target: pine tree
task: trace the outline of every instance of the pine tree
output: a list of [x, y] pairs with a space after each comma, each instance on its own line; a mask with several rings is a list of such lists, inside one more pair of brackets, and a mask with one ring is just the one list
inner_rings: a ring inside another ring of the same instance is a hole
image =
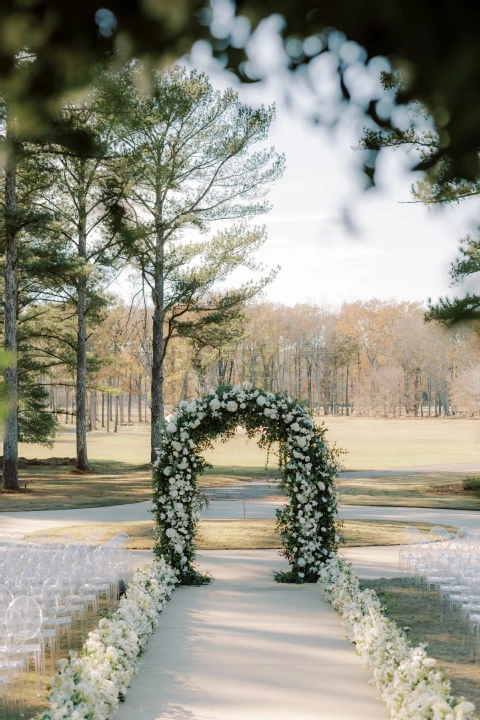
[[211, 293], [213, 286], [241, 265], [249, 267], [252, 252], [264, 242], [264, 230], [251, 229], [243, 222], [217, 234], [214, 240], [200, 242], [190, 241], [190, 231], [207, 232], [214, 221], [237, 221], [267, 212], [269, 208], [265, 198], [269, 185], [282, 175], [284, 160], [273, 148], [253, 151], [255, 145], [265, 142], [275, 112], [273, 107], [253, 110], [240, 103], [235, 91], [216, 92], [206, 76], [178, 67], [151, 75], [151, 94], [147, 97], [137, 91], [136, 75], [142, 71], [137, 67], [122, 79], [130, 87], [131, 109], [120, 139], [129, 154], [129, 185], [125, 202], [126, 212], [137, 232], [137, 238], [130, 252], [153, 302], [151, 401], [152, 424], [151, 453], [154, 460], [161, 439], [159, 423], [164, 418], [164, 362], [168, 344], [183, 316], [194, 311], [207, 314], [226, 312], [232, 302], [242, 302], [263, 286], [246, 286], [236, 294], [226, 294], [220, 303], [209, 306], [201, 300]]

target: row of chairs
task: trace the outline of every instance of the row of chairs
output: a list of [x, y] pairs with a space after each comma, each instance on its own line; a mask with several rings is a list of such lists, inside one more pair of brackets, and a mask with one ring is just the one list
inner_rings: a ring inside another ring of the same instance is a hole
[[[99, 602], [104, 598], [110, 606], [116, 602], [133, 574], [130, 554], [126, 546], [128, 535], [119, 534], [97, 547], [89, 542], [73, 544], [68, 541], [43, 542], [41, 537], [29, 543], [17, 535], [0, 537], [0, 686], [4, 716], [24, 716], [27, 693], [34, 690], [40, 696], [42, 685], [54, 673], [58, 658], [73, 649], [78, 649], [88, 628], [88, 611], [99, 612]], [[33, 682], [28, 682], [29, 672], [33, 672]]]
[[461, 528], [455, 533], [451, 533], [443, 526], [435, 526], [428, 534], [424, 534], [414, 527], [407, 526], [402, 532], [402, 541], [399, 551], [399, 569], [411, 588], [417, 587], [420, 593], [434, 591], [436, 599], [436, 610], [442, 623], [448, 628], [452, 628], [457, 623], [464, 635], [465, 643], [478, 663], [480, 655], [480, 533], [468, 528]]

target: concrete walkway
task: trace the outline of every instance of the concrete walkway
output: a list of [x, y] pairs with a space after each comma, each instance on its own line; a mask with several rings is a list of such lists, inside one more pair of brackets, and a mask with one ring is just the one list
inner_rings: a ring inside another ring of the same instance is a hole
[[[150, 501], [132, 504], [70, 510], [61, 510], [0, 513], [0, 533], [20, 532], [25, 533], [68, 525], [78, 525], [113, 522], [150, 520], [152, 507]], [[342, 505], [339, 513], [340, 519], [367, 520], [394, 520], [407, 524], [411, 522], [427, 522], [436, 525], [448, 525], [480, 530], [480, 512], [443, 509], [368, 506]], [[209, 519], [275, 518], [276, 509], [282, 507], [282, 503], [270, 500], [259, 501], [221, 500], [210, 502], [209, 506], [202, 511], [202, 518]]]
[[160, 623], [148, 645], [139, 671], [115, 720], [224, 720], [351, 720], [355, 718], [387, 720], [388, 714], [375, 689], [368, 684], [370, 674], [362, 665], [353, 648], [346, 640], [337, 615], [323, 600], [317, 586], [276, 585], [272, 578], [272, 570], [285, 567], [275, 551], [212, 551], [199, 554], [200, 566], [214, 575], [215, 581], [205, 588], [178, 588], [160, 618]]

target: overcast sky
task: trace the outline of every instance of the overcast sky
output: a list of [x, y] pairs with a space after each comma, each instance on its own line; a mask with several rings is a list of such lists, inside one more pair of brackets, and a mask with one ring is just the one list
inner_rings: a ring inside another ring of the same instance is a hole
[[[280, 96], [277, 100], [277, 120], [272, 128], [271, 141], [275, 148], [286, 155], [286, 172], [271, 190], [272, 211], [263, 218], [268, 230], [268, 241], [258, 257], [268, 266], [280, 264], [282, 269], [266, 294], [271, 300], [291, 304], [309, 301], [339, 305], [343, 302], [371, 298], [425, 301], [429, 297], [459, 293], [457, 288], [450, 288], [449, 266], [456, 254], [460, 238], [475, 230], [479, 204], [475, 199], [445, 208], [430, 209], [412, 201], [411, 185], [419, 176], [408, 170], [413, 160], [402, 151], [389, 151], [379, 157], [378, 188], [363, 192], [363, 181], [358, 168], [359, 155], [352, 147], [357, 141], [358, 129], [350, 128], [334, 133], [312, 124], [287, 107]], [[247, 98], [265, 97], [265, 89], [248, 89]]]
[[[305, 119], [312, 107], [311, 97], [297, 80], [291, 87], [290, 108], [285, 100], [285, 82], [280, 82], [275, 71], [268, 82], [242, 86], [231, 76], [220, 72], [199, 52], [193, 55], [194, 65], [208, 72], [214, 85], [221, 89], [233, 84], [239, 89], [241, 100], [256, 106], [274, 101], [277, 107], [277, 118], [271, 129], [269, 143], [286, 156], [286, 173], [270, 190], [271, 212], [257, 220], [267, 225], [268, 241], [257, 258], [268, 267], [281, 266], [280, 274], [266, 291], [267, 299], [291, 305], [311, 301], [339, 306], [345, 301], [364, 300], [371, 298], [423, 301], [443, 295], [463, 294], [463, 289], [450, 288], [449, 267], [457, 252], [459, 239], [475, 231], [480, 208], [479, 200], [472, 199], [453, 206], [430, 209], [418, 203], [412, 203], [411, 184], [421, 178], [409, 170], [414, 159], [403, 151], [386, 151], [378, 159], [377, 188], [364, 192], [364, 180], [360, 170], [361, 156], [354, 148], [361, 136], [362, 126], [355, 117], [346, 117], [339, 129], [330, 131]], [[322, 67], [314, 78], [322, 90], [329, 87], [328, 68]], [[125, 273], [115, 289], [127, 298], [132, 292]], [[262, 51], [268, 46], [267, 61], [272, 61], [274, 43], [270, 37], [260, 44]], [[355, 85], [361, 89], [363, 81], [371, 84], [373, 75], [377, 79], [379, 67], [370, 68], [371, 76]], [[237, 272], [230, 282], [236, 284], [247, 276]]]

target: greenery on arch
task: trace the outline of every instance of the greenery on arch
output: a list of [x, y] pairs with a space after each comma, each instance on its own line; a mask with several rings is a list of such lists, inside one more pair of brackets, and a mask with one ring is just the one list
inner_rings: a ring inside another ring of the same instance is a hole
[[221, 387], [191, 402], [182, 402], [162, 429], [162, 444], [153, 471], [153, 498], [157, 532], [155, 552], [180, 573], [181, 584], [199, 584], [208, 581], [193, 568], [197, 523], [205, 500], [197, 488], [197, 477], [209, 466], [201, 454], [219, 436], [225, 440], [233, 436], [238, 425], [243, 426], [251, 439], [260, 431], [259, 446], [267, 447], [277, 444], [280, 466], [283, 470], [281, 484], [287, 496], [287, 505], [277, 512], [277, 522], [283, 545], [281, 553], [290, 563], [290, 571], [276, 575], [278, 582], [316, 582], [323, 563], [335, 554], [340, 540], [336, 525], [338, 498], [337, 482], [338, 470], [338, 451], [326, 443], [325, 429], [315, 425], [310, 415], [290, 398], [281, 393], [273, 394], [247, 385], [232, 387]]

